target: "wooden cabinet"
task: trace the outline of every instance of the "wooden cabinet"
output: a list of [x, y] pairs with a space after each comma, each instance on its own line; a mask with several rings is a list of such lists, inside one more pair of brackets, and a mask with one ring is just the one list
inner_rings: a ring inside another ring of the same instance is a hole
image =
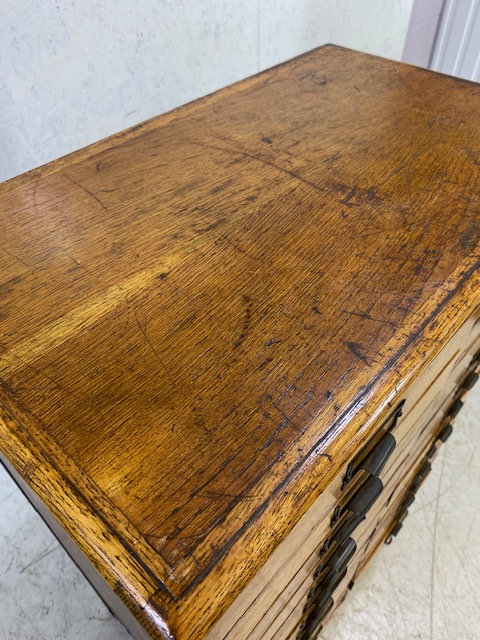
[[480, 308], [478, 257], [480, 182], [480, 88], [474, 84], [328, 45], [0, 185], [0, 219], [4, 252], [0, 256], [0, 448], [2, 460], [113, 610], [136, 637], [228, 640], [312, 638], [339, 604], [376, 546], [397, 534], [441, 444], [455, 428], [454, 417], [479, 374]]

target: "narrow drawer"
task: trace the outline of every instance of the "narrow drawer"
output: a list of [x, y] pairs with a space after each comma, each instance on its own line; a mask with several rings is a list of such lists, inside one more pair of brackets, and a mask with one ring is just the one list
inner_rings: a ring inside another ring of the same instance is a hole
[[[404, 482], [422, 451], [431, 446], [433, 423], [442, 417], [458, 399], [457, 390], [480, 346], [478, 335], [477, 312], [452, 338], [433, 361], [428, 365], [384, 416], [377, 427], [373, 426], [356, 447], [344, 468], [273, 553], [262, 568], [207, 635], [208, 640], [228, 639], [279, 640], [290, 637], [301, 621], [307, 596], [312, 587], [313, 576], [318, 566], [318, 553], [332, 531], [332, 523], [345, 517], [349, 500], [369, 478], [377, 474], [383, 485], [382, 495], [367, 508], [365, 522], [357, 522], [358, 537], [356, 555], [351, 559], [345, 579], [355, 573], [377, 537], [379, 523], [384, 519], [391, 524], [394, 514], [399, 487], [405, 489]], [[334, 608], [343, 596], [348, 583], [343, 580], [336, 591]], [[368, 546], [362, 550], [362, 541], [369, 539]]]

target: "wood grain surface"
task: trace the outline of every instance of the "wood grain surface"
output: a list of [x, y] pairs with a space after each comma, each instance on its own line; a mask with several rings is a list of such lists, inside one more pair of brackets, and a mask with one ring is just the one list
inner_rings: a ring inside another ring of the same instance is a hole
[[[280, 639], [278, 629], [285, 617], [295, 610], [298, 615], [294, 621], [298, 625], [303, 605], [299, 604], [310, 588], [313, 580], [312, 576], [319, 561], [318, 552], [331, 532], [330, 523], [336, 505], [345, 500], [342, 484], [346, 471], [344, 467], [296, 525], [284, 541], [280, 544], [222, 617], [207, 634], [207, 640], [246, 638], [253, 640]], [[393, 432], [397, 444], [394, 452], [381, 474], [384, 490], [381, 498], [370, 511], [366, 521], [351, 534], [356, 540], [360, 557], [369, 551], [361, 544], [365, 539], [365, 531], [373, 532], [378, 526], [377, 516], [386, 523], [379, 533], [389, 528], [396, 511], [392, 488], [400, 498], [404, 497], [406, 483], [411, 483], [408, 473], [415, 461], [420, 459], [432, 441], [453, 402], [454, 390], [459, 388], [473, 359], [480, 349], [480, 332], [474, 327], [480, 316], [480, 309], [477, 310], [414, 381], [410, 388], [403, 390], [402, 397], [405, 401], [401, 418]], [[335, 593], [335, 604], [340, 594]]]
[[201, 638], [214, 623], [368, 435], [374, 423], [479, 304], [480, 92], [478, 85], [336, 47], [327, 46], [0, 185], [0, 361], [0, 449], [102, 575], [154, 637]]

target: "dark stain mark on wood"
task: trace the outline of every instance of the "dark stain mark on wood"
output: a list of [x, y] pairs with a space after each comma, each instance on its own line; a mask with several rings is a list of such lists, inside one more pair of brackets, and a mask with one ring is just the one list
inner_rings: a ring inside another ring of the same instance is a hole
[[214, 195], [228, 188], [233, 182], [233, 178], [227, 180], [226, 181], [214, 186], [210, 191], [211, 194]]
[[134, 126], [125, 131], [125, 133], [132, 133], [138, 131], [143, 128], [146, 123], [144, 122], [143, 122], [136, 125]]
[[227, 418], [234, 413], [237, 409], [237, 405], [233, 405], [229, 410], [226, 415]]
[[257, 368], [259, 370], [263, 370], [267, 365], [273, 361], [273, 357], [269, 357], [260, 364]]
[[33, 477], [38, 466], [39, 465], [28, 463], [24, 465], [22, 475], [27, 479], [29, 479], [34, 478]]
[[341, 203], [348, 206], [353, 206], [350, 202], [352, 198], [356, 195], [357, 191], [357, 187], [353, 187], [344, 199], [341, 200]]
[[265, 343], [265, 347], [270, 347], [274, 345], [282, 342], [282, 340], [278, 338], [272, 338]]
[[357, 359], [363, 362], [368, 366], [370, 367], [371, 365], [368, 361], [366, 357], [362, 352], [363, 348], [362, 345], [349, 341], [350, 342], [346, 342], [346, 345], [350, 351], [354, 354]]
[[210, 433], [211, 429], [207, 426], [205, 419], [205, 418], [202, 413], [199, 412], [196, 406], [192, 406], [193, 420], [193, 424], [194, 424], [204, 430], [206, 433]]
[[340, 153], [336, 153], [328, 157], [324, 160], [324, 163], [328, 164], [332, 163], [336, 161], [342, 157], [342, 154]]
[[472, 251], [477, 245], [479, 241], [480, 237], [480, 222], [476, 220], [472, 220], [469, 224], [468, 228], [460, 234], [459, 241], [462, 248], [467, 252]]
[[2, 297], [13, 292], [16, 285], [22, 281], [22, 276], [15, 276], [4, 282], [0, 284], [0, 297]]
[[212, 230], [220, 226], [225, 223], [225, 219], [224, 218], [220, 218], [214, 222], [203, 228], [198, 230], [198, 233], [201, 234], [207, 233]]
[[[353, 207], [359, 207], [366, 204], [372, 203], [378, 198], [373, 187], [362, 189], [356, 186], [355, 187], [350, 188], [344, 198], [340, 202], [344, 205], [350, 208]], [[345, 190], [345, 185], [339, 184], [334, 184], [333, 187], [341, 191]]]
[[391, 321], [384, 319], [378, 319], [373, 317], [366, 312], [353, 311], [347, 310], [343, 310], [339, 311], [343, 314], [346, 314], [350, 316], [355, 316], [365, 320], [367, 320], [389, 326], [393, 328], [397, 328], [397, 324]]
[[267, 144], [272, 144], [272, 140], [270, 138], [266, 137], [262, 137], [262, 141]]
[[236, 349], [240, 347], [244, 341], [250, 328], [250, 324], [252, 315], [251, 306], [251, 299], [246, 295], [241, 296], [246, 304], [244, 315], [243, 324], [241, 332], [236, 342], [234, 343], [233, 348]]
[[480, 154], [475, 152], [471, 149], [467, 149], [466, 152], [468, 156], [473, 162], [474, 166], [480, 166]]
[[318, 76], [316, 72], [315, 71], [306, 73], [299, 77], [299, 80], [309, 80], [315, 84], [324, 85], [328, 84], [327, 83], [327, 79], [323, 76]]

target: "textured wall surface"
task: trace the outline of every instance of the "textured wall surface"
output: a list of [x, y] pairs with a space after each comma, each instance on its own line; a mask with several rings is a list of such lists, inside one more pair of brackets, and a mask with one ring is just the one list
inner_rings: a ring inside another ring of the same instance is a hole
[[0, 9], [0, 181], [13, 176], [240, 79], [320, 45], [330, 42], [396, 59], [401, 57], [413, 0], [231, 0], [46, 0], [2, 0]]

